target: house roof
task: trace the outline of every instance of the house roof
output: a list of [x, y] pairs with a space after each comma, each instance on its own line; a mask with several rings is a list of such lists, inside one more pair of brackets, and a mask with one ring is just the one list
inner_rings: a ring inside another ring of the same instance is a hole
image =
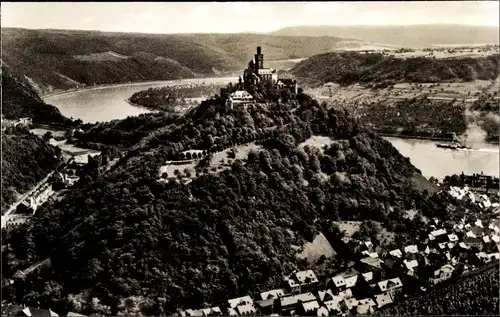
[[215, 307], [207, 308], [201, 310], [205, 316], [209, 316], [215, 314], [222, 314], [220, 307], [216, 306]]
[[348, 288], [354, 287], [357, 281], [358, 277], [358, 275], [355, 275], [347, 278], [345, 278], [346, 286]]
[[328, 290], [322, 291], [318, 291], [318, 296], [319, 300], [323, 302], [331, 300], [334, 296], [332, 291], [329, 288]]
[[339, 296], [344, 299], [345, 298], [351, 298], [353, 296], [352, 291], [350, 288], [343, 291], [339, 292], [338, 296]]
[[402, 257], [402, 253], [400, 249], [397, 249], [389, 251], [389, 254], [395, 257], [401, 258]]
[[343, 276], [342, 275], [339, 275], [332, 277], [332, 281], [333, 281], [336, 287], [345, 286], [346, 284], [346, 282]]
[[251, 297], [249, 296], [244, 296], [242, 297], [236, 298], [228, 300], [229, 306], [232, 308], [234, 308], [240, 305], [244, 305], [246, 304], [253, 303], [253, 301]]
[[490, 241], [490, 240], [489, 236], [483, 236], [483, 240], [485, 243], [489, 243]]
[[284, 306], [295, 305], [298, 301], [305, 302], [316, 300], [316, 298], [313, 294], [309, 292], [310, 293], [304, 293], [296, 295], [288, 296], [280, 298], [281, 306]]
[[435, 230], [430, 233], [432, 236], [437, 237], [443, 235], [447, 233], [446, 229], [437, 229], [439, 230]]
[[203, 310], [198, 310], [188, 309], [182, 312], [181, 313], [182, 316], [194, 316], [198, 317], [199, 316], [203, 316]]
[[248, 303], [250, 304], [241, 305], [236, 307], [236, 309], [240, 315], [244, 315], [257, 312], [256, 311], [256, 310], [253, 303]]
[[340, 311], [339, 304], [342, 300], [342, 299], [344, 299], [339, 296], [335, 296], [334, 299], [331, 300], [324, 303], [330, 312], [331, 311]]
[[371, 298], [366, 298], [358, 300], [358, 303], [364, 305], [375, 306], [377, 305], [373, 299]]
[[303, 301], [302, 306], [305, 312], [309, 312], [315, 310], [319, 308], [319, 305], [317, 301], [315, 299], [314, 301], [304, 302]]
[[229, 308], [228, 311], [228, 315], [231, 316], [238, 316], [238, 315], [237, 311], [233, 308]]
[[413, 260], [409, 261], [405, 260], [404, 261], [405, 266], [409, 269], [407, 270], [412, 270], [416, 267], [418, 267], [418, 262], [417, 260]]
[[343, 300], [344, 304], [347, 306], [348, 310], [350, 310], [358, 305], [358, 300], [357, 300], [354, 298], [347, 298]]
[[248, 93], [249, 92], [243, 90], [239, 90], [234, 92], [230, 95], [232, 99], [241, 99], [246, 98], [253, 99], [252, 95]]
[[369, 282], [369, 281], [373, 280], [373, 272], [369, 271], [371, 272], [363, 273], [362, 276], [364, 277], [365, 281]]
[[448, 237], [449, 241], [454, 242], [458, 241], [458, 238], [456, 234], [449, 234]]
[[375, 295], [375, 300], [378, 306], [378, 307], [382, 307], [386, 305], [391, 304], [393, 301], [391, 296], [387, 293], [385, 293], [381, 294]]
[[491, 235], [491, 238], [494, 242], [499, 243], [500, 241], [500, 236], [496, 235]]
[[357, 305], [357, 314], [364, 315], [370, 313], [372, 309], [370, 305], [367, 304]]
[[424, 251], [426, 254], [430, 254], [431, 252], [431, 251], [429, 247], [430, 246], [426, 246], [426, 247]]
[[265, 299], [267, 300], [263, 300], [255, 301], [254, 304], [262, 308], [271, 307], [275, 304], [274, 303], [275, 299]]
[[379, 258], [367, 257], [363, 258], [359, 261], [361, 262], [374, 267], [381, 268], [381, 265], [380, 265], [382, 262]]
[[72, 312], [68, 312], [66, 316], [84, 316], [86, 315], [82, 315], [77, 313]]
[[304, 271], [296, 272], [295, 275], [300, 284], [309, 283], [313, 283], [318, 282], [318, 280], [315, 274], [312, 270], [308, 270]]
[[392, 278], [394, 279], [390, 279], [382, 281], [378, 283], [379, 288], [383, 291], [387, 291], [389, 289], [398, 288], [402, 287], [402, 283], [400, 279], [401, 278]]
[[321, 306], [323, 307], [320, 307], [317, 311], [317, 316], [327, 316], [329, 315], [329, 311], [327, 307]]
[[276, 298], [281, 297], [285, 295], [285, 291], [282, 289], [274, 289], [272, 290], [260, 293], [260, 295], [263, 300], [270, 298]]
[[418, 253], [418, 249], [417, 245], [409, 245], [404, 248], [404, 252], [407, 253]]

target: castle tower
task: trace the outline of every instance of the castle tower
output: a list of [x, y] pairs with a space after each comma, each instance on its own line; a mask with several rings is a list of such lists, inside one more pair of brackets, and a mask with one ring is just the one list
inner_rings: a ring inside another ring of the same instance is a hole
[[263, 63], [264, 59], [262, 52], [261, 54], [261, 47], [259, 46], [257, 46], [257, 54], [255, 54], [255, 70], [256, 74], [259, 74], [259, 69], [265, 68]]

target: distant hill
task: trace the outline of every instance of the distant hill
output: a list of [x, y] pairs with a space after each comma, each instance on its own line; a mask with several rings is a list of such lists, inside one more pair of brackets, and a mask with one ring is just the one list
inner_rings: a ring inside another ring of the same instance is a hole
[[164, 80], [203, 76], [210, 76], [242, 70], [253, 56], [256, 46], [261, 45], [266, 61], [302, 58], [333, 50], [340, 39], [332, 37], [295, 37], [260, 34], [172, 34], [168, 35], [125, 33], [109, 33], [94, 31], [34, 30], [13, 28], [2, 28], [3, 62], [20, 74], [28, 76], [34, 84], [40, 86], [40, 92], [48, 92], [54, 89], [67, 89], [85, 85], [121, 83], [154, 80]]
[[408, 26], [305, 26], [287, 27], [271, 33], [272, 35], [293, 36], [330, 36], [362, 40], [376, 43], [402, 45], [411, 47], [418, 46], [425, 46], [443, 44], [484, 44], [499, 43], [499, 27], [460, 25], [410, 25]]
[[409, 82], [467, 81], [478, 79], [491, 80], [499, 76], [500, 55], [492, 55], [481, 58], [460, 58], [438, 59], [419, 57], [403, 59], [380, 54], [363, 54], [355, 52], [341, 52], [320, 54], [303, 61], [292, 68], [290, 72], [307, 84], [322, 84], [328, 82], [332, 82], [344, 85], [348, 85], [361, 82], [366, 83], [388, 81], [398, 82], [402, 81]]
[[11, 68], [4, 65], [1, 73], [2, 83], [2, 114], [4, 118], [13, 120], [24, 117], [28, 117], [32, 119], [34, 123], [46, 123], [62, 125], [71, 125], [73, 121], [61, 114], [57, 108], [42, 101], [36, 92], [27, 80], [13, 74]]

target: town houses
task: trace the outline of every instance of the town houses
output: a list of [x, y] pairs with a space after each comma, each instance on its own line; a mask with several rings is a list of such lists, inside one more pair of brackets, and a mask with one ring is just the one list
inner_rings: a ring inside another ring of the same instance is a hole
[[369, 240], [357, 241], [352, 239], [348, 245], [358, 260], [349, 263], [346, 269], [328, 277], [318, 277], [313, 270], [295, 271], [283, 278], [283, 287], [262, 292], [256, 296], [255, 302], [249, 294], [229, 300], [225, 306], [221, 306], [196, 310], [184, 310], [178, 314], [182, 316], [213, 316], [217, 315], [242, 316], [248, 315], [293, 316], [305, 315], [312, 316], [323, 316], [361, 314], [371, 314], [376, 310], [410, 296], [427, 290], [456, 276], [466, 275], [476, 270], [498, 265], [500, 258], [499, 248], [500, 238], [500, 220], [495, 218], [489, 219], [464, 219], [440, 221], [436, 218], [429, 220], [425, 234], [414, 242], [391, 250], [386, 250]]

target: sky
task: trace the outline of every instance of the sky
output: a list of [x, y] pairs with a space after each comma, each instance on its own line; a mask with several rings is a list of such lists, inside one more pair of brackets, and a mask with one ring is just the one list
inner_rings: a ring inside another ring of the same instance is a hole
[[291, 26], [340, 25], [400, 25], [423, 24], [459, 24], [499, 26], [499, 1], [458, 1], [364, 2], [330, 2], [168, 2], [164, 3], [148, 2], [99, 3], [95, 2], [1, 2], [1, 27], [17, 27], [33, 29], [68, 29], [150, 33], [227, 33], [250, 32], [268, 32]]

